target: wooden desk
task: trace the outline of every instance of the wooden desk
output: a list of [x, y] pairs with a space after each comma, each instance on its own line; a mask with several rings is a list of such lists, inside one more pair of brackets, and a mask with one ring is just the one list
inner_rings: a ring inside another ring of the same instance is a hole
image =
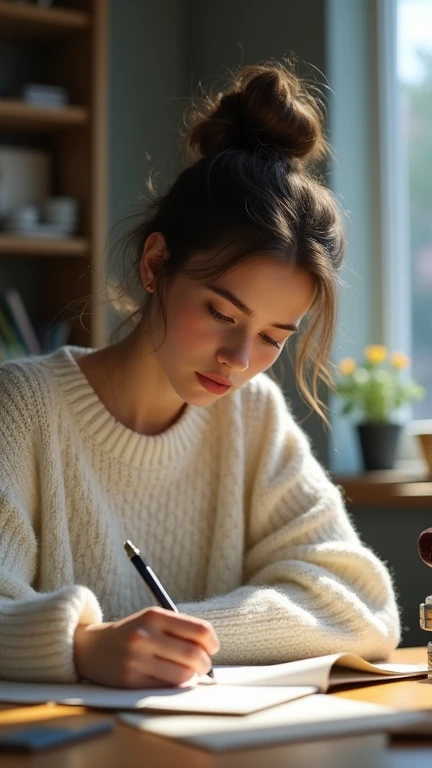
[[[287, 768], [285, 746], [238, 751], [223, 755], [215, 755], [165, 739], [140, 732], [120, 723], [116, 723], [113, 733], [70, 746], [43, 752], [36, 756], [28, 757], [8, 754], [0, 755], [0, 768], [143, 768], [166, 768], [171, 765], [180, 768], [250, 768]], [[393, 707], [416, 709], [432, 708], [432, 685], [423, 679], [366, 685], [352, 689], [341, 690], [331, 695], [341, 697], [385, 704]], [[53, 717], [75, 716], [85, 711], [81, 708], [50, 705], [39, 705], [19, 707], [0, 705], [0, 733], [13, 723], [29, 723]], [[430, 740], [409, 741], [400, 739], [394, 740], [389, 747], [389, 768], [430, 768], [432, 757], [432, 736]], [[394, 661], [416, 663], [425, 661], [426, 648], [406, 648], [395, 651], [390, 659]], [[95, 717], [106, 717], [106, 712]]]
[[396, 470], [384, 470], [380, 471], [373, 471], [358, 475], [332, 476], [332, 481], [343, 489], [343, 494], [348, 505], [367, 507], [411, 508], [432, 509], [432, 477], [424, 470], [409, 473]]

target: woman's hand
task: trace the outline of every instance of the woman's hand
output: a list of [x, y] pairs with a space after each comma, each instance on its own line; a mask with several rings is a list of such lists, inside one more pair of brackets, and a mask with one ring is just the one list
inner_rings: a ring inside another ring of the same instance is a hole
[[211, 656], [219, 650], [219, 641], [211, 624], [206, 621], [156, 607], [151, 607], [117, 622], [97, 624], [78, 625], [74, 637], [74, 660], [78, 677], [107, 686], [130, 688], [139, 688], [178, 685], [187, 681], [196, 674], [205, 674], [211, 669]]

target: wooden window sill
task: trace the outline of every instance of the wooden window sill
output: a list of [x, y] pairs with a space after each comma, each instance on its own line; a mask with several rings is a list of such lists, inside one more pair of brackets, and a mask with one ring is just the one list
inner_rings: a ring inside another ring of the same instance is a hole
[[424, 471], [414, 472], [403, 472], [399, 470], [385, 470], [356, 475], [334, 475], [332, 479], [334, 483], [342, 488], [346, 501], [350, 505], [367, 506], [411, 507], [432, 508], [432, 477]]

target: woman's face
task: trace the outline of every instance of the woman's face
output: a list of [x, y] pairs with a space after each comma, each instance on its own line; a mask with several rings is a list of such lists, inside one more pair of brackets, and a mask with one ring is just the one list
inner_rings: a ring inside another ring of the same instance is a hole
[[289, 337], [294, 333], [312, 304], [315, 288], [313, 278], [308, 274], [264, 256], [245, 263], [215, 280], [198, 282], [185, 276], [177, 277], [167, 292], [165, 339], [162, 323], [153, 333], [152, 344], [158, 362], [176, 393], [185, 402], [200, 406], [207, 406], [219, 398], [240, 387], [259, 373], [269, 368], [276, 361]]

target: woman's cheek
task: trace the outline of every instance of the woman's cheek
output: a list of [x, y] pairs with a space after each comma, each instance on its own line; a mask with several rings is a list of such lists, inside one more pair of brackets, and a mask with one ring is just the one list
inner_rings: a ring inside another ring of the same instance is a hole
[[202, 313], [199, 314], [187, 309], [178, 313], [175, 325], [177, 338], [182, 340], [186, 343], [192, 341], [196, 343], [198, 342], [202, 343], [213, 338], [214, 334], [208, 322], [202, 317]]
[[[268, 349], [259, 349], [255, 352], [251, 361], [251, 369], [256, 373], [264, 371], [271, 367], [277, 360], [282, 351], [267, 344]], [[264, 345], [262, 341], [260, 345]]]

